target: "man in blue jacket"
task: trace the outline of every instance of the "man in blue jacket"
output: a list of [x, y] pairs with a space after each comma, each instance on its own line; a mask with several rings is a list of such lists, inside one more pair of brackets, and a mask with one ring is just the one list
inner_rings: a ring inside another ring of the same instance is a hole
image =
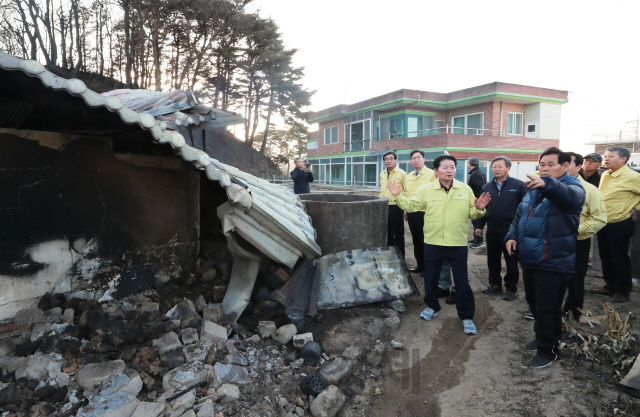
[[534, 329], [536, 338], [525, 346], [525, 350], [538, 352], [529, 365], [540, 369], [552, 364], [557, 358], [555, 347], [562, 335], [562, 304], [568, 281], [575, 268], [576, 247], [580, 215], [585, 199], [585, 192], [579, 180], [566, 172], [571, 161], [571, 157], [557, 148], [549, 148], [541, 154], [539, 161], [539, 176], [528, 175], [527, 187], [531, 190], [524, 198], [505, 238], [506, 248], [511, 255], [517, 249], [522, 269], [526, 300], [535, 319]]
[[503, 299], [509, 301], [515, 300], [519, 275], [517, 254], [508, 254], [504, 244], [504, 239], [515, 216], [518, 208], [528, 190], [523, 182], [508, 175], [511, 168], [511, 162], [508, 157], [498, 156], [492, 160], [491, 166], [495, 178], [481, 189], [491, 195], [491, 201], [486, 208], [487, 214], [476, 221], [475, 236], [482, 236], [482, 230], [487, 224], [486, 240], [488, 269], [489, 273], [489, 286], [481, 291], [485, 294], [503, 294], [501, 271], [502, 264], [501, 259], [504, 254], [507, 271], [504, 277], [504, 285], [506, 289]]
[[310, 188], [309, 183], [314, 181], [313, 174], [310, 169], [305, 167], [304, 161], [299, 157], [294, 159], [294, 163], [297, 167], [292, 171], [291, 171], [290, 175], [294, 183], [294, 193], [297, 194], [310, 193]]

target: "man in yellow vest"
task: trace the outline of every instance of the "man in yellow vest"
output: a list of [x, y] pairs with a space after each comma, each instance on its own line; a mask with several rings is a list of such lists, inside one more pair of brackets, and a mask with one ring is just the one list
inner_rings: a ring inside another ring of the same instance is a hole
[[390, 193], [387, 185], [389, 181], [394, 181], [401, 186], [402, 191], [406, 189], [406, 172], [396, 166], [397, 156], [392, 150], [383, 155], [383, 159], [386, 169], [380, 173], [381, 194], [380, 195], [389, 199], [388, 224], [388, 229], [387, 242], [388, 246], [398, 246], [404, 258], [405, 251], [403, 211], [396, 204], [394, 195]]
[[427, 307], [419, 317], [430, 321], [440, 310], [438, 299], [438, 283], [443, 262], [447, 260], [451, 266], [456, 290], [456, 308], [466, 334], [478, 334], [473, 319], [475, 308], [474, 296], [468, 281], [467, 259], [468, 255], [467, 237], [468, 231], [468, 220], [479, 218], [486, 213], [485, 208], [492, 197], [487, 193], [483, 193], [479, 198], [475, 198], [473, 192], [469, 186], [455, 179], [457, 159], [450, 155], [440, 155], [433, 161], [438, 180], [420, 187], [412, 198], [402, 195], [403, 187], [394, 181], [389, 181], [388, 187], [392, 195], [396, 196], [395, 201], [400, 208], [408, 212], [415, 212], [425, 208], [424, 249], [425, 267], [424, 271], [425, 291], [424, 301]]
[[598, 244], [605, 284], [603, 287], [590, 290], [595, 293], [612, 296], [611, 302], [620, 303], [629, 301], [629, 295], [632, 289], [632, 278], [631, 261], [629, 255], [630, 242], [635, 230], [635, 223], [637, 214], [640, 209], [640, 174], [632, 170], [626, 165], [630, 157], [630, 152], [626, 147], [614, 146], [606, 149], [604, 157], [605, 166], [608, 170], [601, 177], [599, 188], [604, 198], [607, 212], [607, 225], [598, 232]]
[[[434, 171], [428, 168], [424, 165], [425, 161], [424, 152], [419, 150], [413, 150], [410, 154], [410, 162], [415, 170], [406, 175], [406, 184], [405, 195], [408, 199], [414, 197], [418, 188], [433, 181], [435, 177]], [[416, 268], [410, 268], [409, 272], [422, 272], [424, 268], [424, 250], [423, 246], [424, 238], [424, 207], [418, 211], [413, 213], [404, 213], [405, 219], [408, 223], [411, 232], [414, 249], [414, 254], [417, 264]]]

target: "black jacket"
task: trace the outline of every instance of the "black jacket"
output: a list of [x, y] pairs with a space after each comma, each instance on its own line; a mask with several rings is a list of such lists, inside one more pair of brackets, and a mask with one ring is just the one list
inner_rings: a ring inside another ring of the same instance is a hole
[[314, 181], [313, 172], [306, 172], [296, 167], [293, 171], [291, 171], [290, 175], [294, 183], [294, 193], [297, 194], [310, 193], [310, 188], [309, 183]]
[[597, 169], [595, 173], [588, 177], [585, 176], [583, 171], [582, 168], [579, 172], [579, 175], [587, 182], [593, 185], [597, 188], [599, 188], [599, 185], [601, 177], [601, 174]]
[[477, 220], [477, 227], [482, 229], [486, 223], [487, 227], [487, 233], [498, 233], [504, 235], [509, 231], [509, 228], [515, 217], [518, 207], [522, 201], [528, 190], [524, 182], [512, 177], [507, 177], [503, 182], [501, 190], [498, 190], [497, 183], [495, 179], [488, 183], [482, 188], [482, 192], [488, 192], [491, 196], [491, 200], [487, 206], [485, 215]]
[[477, 198], [481, 195], [483, 186], [487, 183], [486, 177], [484, 173], [480, 171], [478, 167], [474, 167], [469, 173], [468, 184], [471, 188], [476, 198]]

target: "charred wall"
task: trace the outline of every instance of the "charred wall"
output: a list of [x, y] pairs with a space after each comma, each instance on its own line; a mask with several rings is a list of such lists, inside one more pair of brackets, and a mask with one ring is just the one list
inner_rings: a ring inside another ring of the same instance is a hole
[[55, 133], [22, 131], [0, 135], [0, 317], [6, 317], [48, 291], [65, 292], [88, 298], [102, 295], [110, 287], [107, 296], [120, 297], [150, 286], [161, 280], [184, 277], [193, 272], [199, 249], [200, 177], [198, 172], [179, 158], [131, 153], [113, 153], [112, 138], [78, 137]]

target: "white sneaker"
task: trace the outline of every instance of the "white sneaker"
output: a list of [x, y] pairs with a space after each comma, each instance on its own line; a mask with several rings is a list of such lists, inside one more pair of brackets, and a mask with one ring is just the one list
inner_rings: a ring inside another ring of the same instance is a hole
[[433, 317], [437, 316], [438, 313], [436, 312], [431, 308], [427, 307], [420, 315], [420, 319], [421, 318], [428, 321], [432, 319]]
[[477, 329], [472, 319], [465, 319], [467, 320], [462, 320], [463, 328], [464, 326], [464, 331], [466, 334], [473, 335], [477, 334]]

